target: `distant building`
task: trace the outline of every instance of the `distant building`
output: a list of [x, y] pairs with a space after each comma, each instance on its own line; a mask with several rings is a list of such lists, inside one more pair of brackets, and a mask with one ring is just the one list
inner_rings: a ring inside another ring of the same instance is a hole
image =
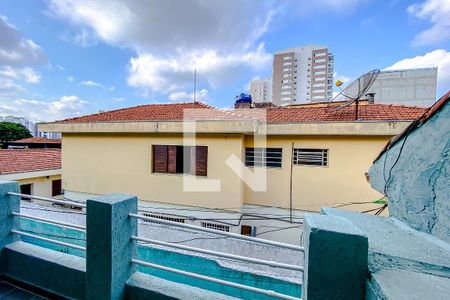
[[27, 128], [33, 136], [36, 136], [36, 127], [35, 123], [26, 118], [22, 117], [10, 116], [0, 116], [0, 121], [13, 123], [20, 124]]
[[332, 53], [328, 52], [328, 48], [324, 46], [312, 45], [308, 45], [302, 47], [292, 48], [275, 53], [273, 64], [273, 74], [272, 79], [273, 81], [272, 100], [275, 105], [282, 106], [286, 105], [316, 102], [324, 102], [330, 100], [333, 95], [333, 85], [334, 57]]
[[61, 139], [62, 136], [61, 133], [57, 132], [48, 132], [38, 131], [37, 129], [37, 135], [35, 136], [50, 139]]
[[250, 84], [250, 93], [252, 97], [253, 102], [256, 103], [261, 103], [272, 102], [272, 79], [270, 78], [264, 78], [266, 79], [262, 79], [252, 80]]
[[[61, 195], [61, 149], [5, 149], [0, 151], [0, 181], [7, 180], [13, 180], [18, 182], [20, 186], [20, 191], [22, 194], [37, 195], [45, 197], [51, 197]], [[22, 200], [29, 200], [27, 197]]]
[[[421, 68], [419, 69], [391, 70], [381, 72], [368, 92], [369, 93], [374, 93], [374, 102], [382, 104], [390, 104], [413, 105], [417, 106], [428, 107], [436, 102], [437, 86], [437, 68]], [[351, 84], [345, 89], [352, 89]], [[356, 82], [352, 84], [358, 84]]]

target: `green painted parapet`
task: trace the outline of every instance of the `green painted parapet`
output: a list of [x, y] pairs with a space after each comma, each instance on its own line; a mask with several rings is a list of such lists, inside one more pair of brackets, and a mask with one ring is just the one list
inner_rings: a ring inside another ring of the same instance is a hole
[[129, 218], [129, 213], [137, 213], [137, 198], [133, 196], [118, 194], [114, 194], [87, 200], [87, 214], [86, 218], [87, 232], [86, 275], [86, 299], [124, 299], [126, 283], [129, 278], [135, 271], [135, 266], [131, 263], [131, 259], [136, 256], [136, 250], [137, 246], [135, 241], [131, 240], [131, 236], [137, 234], [137, 218]]
[[20, 200], [19, 196], [9, 196], [7, 192], [19, 192], [19, 186], [17, 182], [9, 181], [0, 181], [0, 249], [2, 249], [5, 245], [18, 240], [18, 237], [12, 234], [11, 235], [11, 231], [17, 224], [14, 216], [10, 213], [14, 212], [18, 212], [20, 209]]
[[368, 248], [368, 240], [364, 233], [355, 225], [347, 219], [333, 216], [304, 214], [305, 259], [303, 289], [303, 293], [302, 298], [307, 300], [338, 299], [364, 299], [367, 274]]
[[9, 196], [8, 192], [19, 192], [19, 186], [17, 182], [7, 181], [0, 181], [0, 272], [3, 273], [4, 266], [3, 251], [4, 246], [18, 240], [18, 237], [12, 234], [11, 235], [11, 231], [17, 224], [16, 218], [10, 213], [14, 212], [18, 212], [20, 209], [20, 198], [17, 196]]

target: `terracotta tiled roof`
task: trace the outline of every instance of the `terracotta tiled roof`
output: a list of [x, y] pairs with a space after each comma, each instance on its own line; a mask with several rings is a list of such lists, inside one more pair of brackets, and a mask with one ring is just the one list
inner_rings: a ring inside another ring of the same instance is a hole
[[[58, 121], [58, 123], [112, 122], [116, 121], [182, 121], [186, 112], [190, 117], [187, 119], [204, 120], [225, 120], [248, 119], [263, 119], [266, 114], [268, 123], [290, 123], [313, 122], [355, 121], [355, 106], [350, 106], [338, 111], [332, 112], [328, 112], [326, 106], [273, 108], [263, 109], [258, 108], [226, 110], [219, 109], [200, 103], [180, 103], [178, 104], [155, 104], [145, 105], [127, 108]], [[359, 121], [399, 121], [414, 120], [423, 114], [426, 110], [426, 108], [411, 106], [376, 104], [359, 106]]]
[[79, 117], [58, 121], [56, 123], [74, 123], [97, 122], [126, 121], [180, 121], [188, 119], [203, 120], [220, 120], [239, 119], [244, 117], [239, 117], [228, 111], [218, 109], [214, 107], [201, 103], [177, 103], [175, 104], [154, 104], [144, 105], [126, 108]]
[[7, 174], [21, 173], [39, 171], [59, 169], [61, 168], [61, 149], [5, 149], [0, 151], [0, 175]]
[[52, 143], [58, 144], [56, 143], [61, 143], [61, 139], [50, 139], [43, 137], [30, 137], [32, 138], [27, 138], [19, 140], [8, 142], [9, 144], [14, 143], [50, 143], [54, 144]]
[[[327, 107], [312, 106], [314, 107], [294, 107], [259, 109], [242, 109], [232, 110], [237, 114], [251, 116], [260, 119], [264, 118], [265, 113], [268, 123], [286, 123], [319, 122], [332, 122], [355, 121], [355, 106], [349, 106], [337, 111], [331, 112], [327, 111]], [[422, 115], [426, 110], [426, 108], [411, 106], [376, 104], [364, 105], [359, 106], [358, 121], [405, 121], [414, 120]]]

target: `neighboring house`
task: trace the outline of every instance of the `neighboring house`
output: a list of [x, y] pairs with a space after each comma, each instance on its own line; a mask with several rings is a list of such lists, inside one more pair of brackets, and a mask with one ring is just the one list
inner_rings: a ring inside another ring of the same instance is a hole
[[10, 149], [39, 148], [56, 148], [60, 149], [61, 147], [61, 139], [50, 139], [42, 137], [33, 137], [31, 138], [27, 138], [19, 140], [11, 141], [6, 144], [8, 144], [7, 148]]
[[[84, 200], [93, 195], [119, 192], [137, 195], [141, 201], [140, 205], [156, 216], [216, 229], [256, 235], [260, 237], [299, 243], [302, 211], [319, 211], [321, 205], [347, 208], [360, 211], [370, 210], [380, 206], [372, 203], [383, 196], [369, 187], [365, 174], [369, 166], [389, 138], [399, 133], [424, 112], [423, 108], [376, 104], [360, 106], [359, 120], [354, 120], [354, 105], [333, 113], [327, 112], [326, 107], [296, 107], [223, 111], [201, 103], [145, 105], [80, 117], [52, 123], [40, 124], [40, 130], [62, 132], [64, 145], [62, 153], [63, 183], [66, 199]], [[183, 122], [183, 118], [196, 121], [195, 146], [190, 138], [183, 146], [183, 135], [188, 123]], [[255, 190], [254, 185], [262, 179], [253, 177], [253, 171], [267, 171], [267, 188], [262, 191]], [[257, 136], [267, 132], [266, 146], [259, 144]], [[229, 164], [233, 157], [243, 162], [232, 169]], [[281, 225], [287, 228], [276, 231]], [[199, 187], [210, 191], [198, 191]]]
[[35, 195], [47, 197], [57, 196], [61, 195], [61, 149], [5, 149], [0, 151], [0, 181], [5, 180], [11, 180], [18, 181], [20, 185], [20, 192], [24, 194]]

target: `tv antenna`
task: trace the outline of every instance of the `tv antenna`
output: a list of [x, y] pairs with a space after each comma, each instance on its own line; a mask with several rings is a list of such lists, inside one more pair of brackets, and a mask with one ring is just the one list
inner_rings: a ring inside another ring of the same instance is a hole
[[196, 76], [197, 78], [196, 72], [197, 74], [196, 69], [194, 69], [194, 85], [193, 98], [194, 105], [196, 102]]
[[[340, 93], [335, 96], [329, 103], [327, 107], [327, 112], [334, 112], [342, 109], [355, 103], [355, 119], [358, 120], [359, 116], [359, 102], [363, 96], [365, 96], [368, 91], [373, 84], [380, 73], [380, 69], [375, 69], [371, 71], [364, 74], [357, 79], [351, 83], [345, 88], [341, 89]], [[340, 88], [343, 82], [339, 80], [336, 82], [336, 86]]]

